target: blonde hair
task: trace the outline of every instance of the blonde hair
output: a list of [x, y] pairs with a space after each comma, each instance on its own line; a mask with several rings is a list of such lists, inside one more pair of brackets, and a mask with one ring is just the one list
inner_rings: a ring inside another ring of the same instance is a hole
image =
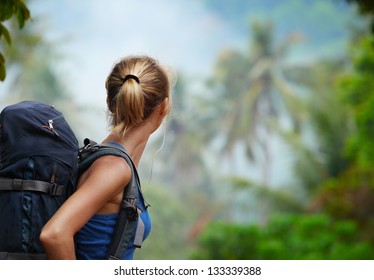
[[[137, 126], [150, 116], [156, 107], [168, 97], [168, 112], [171, 107], [171, 83], [166, 69], [160, 65], [158, 61], [148, 56], [129, 56], [122, 59], [113, 66], [112, 70], [106, 80], [105, 84], [107, 92], [107, 103], [111, 118], [111, 126], [123, 133], [132, 128]], [[124, 78], [129, 75], [130, 77]]]

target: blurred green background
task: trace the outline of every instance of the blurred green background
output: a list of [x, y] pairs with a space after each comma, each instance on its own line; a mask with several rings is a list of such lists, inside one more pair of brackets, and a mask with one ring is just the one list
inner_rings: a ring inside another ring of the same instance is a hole
[[[177, 82], [173, 91], [174, 107], [165, 125], [151, 139], [140, 165], [144, 193], [151, 206], [153, 228], [150, 236], [135, 256], [140, 259], [374, 259], [374, 68], [373, 1], [317, 0], [181, 0], [139, 1], [121, 0], [98, 1], [50, 1], [30, 0], [20, 7], [21, 1], [0, 0], [0, 42], [1, 62], [0, 107], [25, 99], [38, 100], [53, 104], [64, 113], [80, 140], [87, 137], [101, 141], [107, 133], [104, 82], [113, 62], [124, 55], [143, 53], [154, 56], [177, 71]], [[164, 139], [166, 145], [157, 153]]]

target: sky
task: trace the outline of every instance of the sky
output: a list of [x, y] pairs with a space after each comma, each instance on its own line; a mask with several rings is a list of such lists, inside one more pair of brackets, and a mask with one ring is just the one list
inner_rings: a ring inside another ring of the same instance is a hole
[[114, 63], [123, 56], [134, 54], [144, 54], [152, 56], [177, 71], [182, 71], [188, 75], [195, 76], [209, 75], [212, 64], [218, 52], [223, 46], [231, 44], [236, 41], [231, 34], [229, 25], [204, 9], [198, 1], [182, 1], [160, 0], [156, 1], [142, 0], [133, 1], [129, 0], [88, 0], [78, 1], [70, 0], [60, 1], [52, 0], [48, 1], [34, 0], [30, 6], [32, 13], [45, 17], [48, 24], [47, 35], [53, 40], [62, 41], [61, 49], [66, 58], [60, 70], [67, 74], [67, 78], [70, 82], [74, 98], [79, 102], [102, 102], [104, 94], [104, 81]]
[[[104, 82], [113, 64], [123, 56], [134, 54], [144, 54], [152, 56], [174, 69], [192, 77], [205, 77], [211, 74], [213, 64], [219, 52], [225, 48], [232, 48], [241, 49], [248, 44], [248, 31], [242, 26], [236, 26], [221, 14], [208, 8], [199, 0], [159, 0], [155, 1], [147, 0], [46, 0], [30, 0], [29, 5], [31, 15], [42, 19], [47, 37], [58, 43], [58, 47], [64, 57], [63, 61], [57, 66], [61, 69], [59, 74], [65, 78], [65, 82], [77, 102], [101, 104], [105, 95]], [[319, 28], [319, 34], [324, 34], [324, 23], [312, 22], [307, 10], [304, 15], [295, 15], [291, 10], [300, 11], [300, 6], [296, 5], [285, 5], [285, 9], [280, 9], [285, 13], [277, 24], [281, 32], [282, 27], [291, 28]], [[260, 15], [264, 17], [279, 16], [270, 6], [268, 10], [253, 10], [249, 9], [248, 13], [253, 18]], [[331, 25], [337, 26], [342, 25], [342, 20], [335, 18], [321, 12], [321, 22], [327, 22]], [[308, 50], [308, 57], [314, 57], [313, 53], [318, 53], [318, 49], [314, 46]], [[327, 36], [337, 36], [328, 32]], [[320, 1], [321, 6], [327, 3]], [[254, 4], [259, 2], [252, 0]], [[330, 6], [335, 4], [328, 2]], [[314, 43], [309, 40], [308, 44]], [[223, 4], [228, 3], [221, 0]]]
[[[45, 34], [56, 46], [56, 50], [64, 55], [56, 69], [76, 102], [105, 108], [105, 79], [114, 63], [124, 56], [134, 54], [144, 54], [152, 56], [179, 72], [190, 77], [195, 77], [200, 81], [211, 74], [214, 62], [219, 52], [225, 48], [243, 49], [248, 43], [248, 31], [241, 26], [236, 26], [221, 14], [208, 8], [200, 0], [159, 0], [155, 1], [147, 0], [47, 0], [32, 0], [28, 3], [32, 16], [42, 23]], [[312, 27], [317, 24], [309, 20], [307, 10], [305, 16], [295, 15], [295, 19], [288, 17], [277, 23], [282, 30], [283, 22], [287, 22], [287, 27], [298, 28], [300, 21], [304, 16], [306, 26]], [[272, 17], [272, 11], [270, 6], [268, 11], [248, 10], [252, 18], [259, 15]], [[340, 25], [341, 21], [337, 19], [325, 18], [320, 21], [329, 20], [329, 24]], [[312, 52], [317, 53], [317, 47], [309, 50], [308, 57], [314, 57]], [[287, 9], [301, 9], [287, 5]], [[252, 0], [257, 6], [260, 2]], [[319, 33], [323, 34], [324, 27]]]

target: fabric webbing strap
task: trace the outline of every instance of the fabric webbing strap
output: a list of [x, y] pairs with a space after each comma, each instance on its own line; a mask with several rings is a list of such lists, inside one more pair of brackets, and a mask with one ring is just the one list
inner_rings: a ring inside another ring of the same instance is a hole
[[[141, 248], [143, 242], [143, 238], [145, 229], [145, 227], [144, 223], [141, 218], [139, 218], [138, 221], [137, 229], [136, 230], [134, 242], [134, 246], [138, 248]], [[141, 212], [141, 211], [138, 207], [138, 217], [140, 217]]]
[[5, 178], [1, 177], [0, 180], [0, 191], [34, 191], [46, 193], [51, 195], [58, 196], [63, 194], [64, 186], [55, 184], [49, 182], [34, 180], [25, 180], [21, 179]]
[[46, 254], [40, 253], [16, 253], [4, 252], [0, 252], [0, 260], [46, 260], [47, 258]]

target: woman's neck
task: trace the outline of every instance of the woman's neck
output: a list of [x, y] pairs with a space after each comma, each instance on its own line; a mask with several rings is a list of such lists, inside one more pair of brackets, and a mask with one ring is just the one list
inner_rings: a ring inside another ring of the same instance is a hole
[[103, 142], [116, 142], [122, 145], [128, 152], [132, 158], [137, 167], [144, 151], [146, 145], [151, 134], [159, 128], [165, 115], [164, 105], [167, 103], [163, 102], [163, 106], [158, 106], [148, 118], [141, 123], [141, 125], [132, 128], [128, 130], [124, 133], [118, 130], [114, 129]]
[[135, 164], [137, 168], [151, 133], [147, 132], [144, 128], [140, 127], [136, 127], [126, 132], [123, 136], [121, 132], [112, 131], [103, 142], [116, 142], [120, 144], [127, 150]]

